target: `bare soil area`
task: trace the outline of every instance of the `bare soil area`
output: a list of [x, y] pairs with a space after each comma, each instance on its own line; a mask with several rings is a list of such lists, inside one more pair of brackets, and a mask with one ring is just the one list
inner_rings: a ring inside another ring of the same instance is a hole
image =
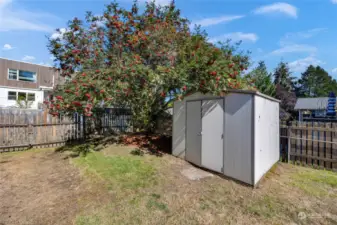
[[[84, 210], [96, 205], [97, 200], [103, 200], [103, 196], [98, 195], [98, 190], [93, 191], [93, 184], [89, 185], [85, 180], [81, 178], [80, 171], [75, 167], [66, 159], [64, 154], [57, 153], [52, 149], [41, 149], [31, 151], [16, 153], [8, 153], [0, 155], [0, 225], [39, 225], [56, 224], [65, 225], [72, 224], [77, 214]], [[86, 204], [90, 198], [90, 205]]]

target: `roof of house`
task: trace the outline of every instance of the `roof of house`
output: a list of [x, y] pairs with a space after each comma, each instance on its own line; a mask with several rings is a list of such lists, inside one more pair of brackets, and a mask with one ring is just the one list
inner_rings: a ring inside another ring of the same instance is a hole
[[326, 109], [327, 107], [329, 97], [320, 97], [318, 98], [298, 98], [296, 104], [294, 108], [296, 110], [309, 110]]
[[55, 67], [53, 66], [45, 65], [41, 64], [33, 63], [25, 61], [16, 60], [7, 58], [0, 57], [1, 60], [13, 61], [27, 64], [35, 65], [44, 67], [53, 68]]

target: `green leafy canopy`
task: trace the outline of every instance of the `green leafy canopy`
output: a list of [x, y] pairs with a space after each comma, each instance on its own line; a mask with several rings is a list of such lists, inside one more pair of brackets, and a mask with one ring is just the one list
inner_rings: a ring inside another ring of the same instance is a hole
[[248, 55], [237, 51], [237, 46], [233, 46], [228, 42], [215, 45], [207, 42], [207, 35], [200, 28], [191, 33], [189, 21], [181, 16], [173, 1], [170, 5], [162, 7], [152, 2], [146, 4], [145, 8], [141, 13], [136, 1], [130, 10], [122, 9], [116, 2], [107, 5], [102, 16], [97, 16], [88, 12], [84, 21], [76, 18], [68, 22], [68, 28], [59, 30], [59, 37], [55, 39], [50, 38], [48, 47], [63, 75], [68, 77], [72, 80], [57, 88], [55, 100], [47, 103], [52, 114], [56, 115], [61, 112], [79, 112], [91, 116], [98, 107], [121, 105], [131, 108], [134, 118], [135, 124], [141, 128], [150, 129], [154, 127], [156, 119], [167, 109], [173, 99], [181, 99], [188, 93], [199, 91], [205, 93], [219, 94], [224, 90], [236, 88], [248, 88], [250, 87], [239, 74], [249, 66]]

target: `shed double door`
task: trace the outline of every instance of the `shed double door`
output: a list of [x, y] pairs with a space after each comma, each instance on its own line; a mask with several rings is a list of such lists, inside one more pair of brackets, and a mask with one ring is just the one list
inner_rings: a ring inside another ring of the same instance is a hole
[[223, 172], [223, 164], [224, 160], [223, 155], [223, 141], [224, 133], [223, 135], [224, 125], [224, 99], [212, 99], [210, 100], [187, 101], [186, 109], [186, 160], [199, 166], [218, 172]]

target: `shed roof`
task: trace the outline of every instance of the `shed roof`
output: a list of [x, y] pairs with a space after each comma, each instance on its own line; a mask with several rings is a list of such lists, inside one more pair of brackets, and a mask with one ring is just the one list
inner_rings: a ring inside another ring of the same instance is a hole
[[328, 100], [330, 98], [326, 97], [320, 97], [318, 98], [298, 98], [294, 109], [297, 110], [310, 110], [321, 109], [325, 109], [327, 108]]
[[280, 103], [281, 102], [280, 100], [264, 94], [258, 91], [252, 90], [248, 90], [234, 89], [230, 89], [226, 92], [241, 93], [250, 94], [257, 95], [259, 96], [267, 99], [273, 101]]
[[[279, 103], [281, 102], [280, 100], [264, 94], [258, 91], [253, 90], [249, 90], [233, 89], [230, 89], [226, 90], [220, 95], [223, 96], [226, 94], [224, 93], [241, 93], [246, 94], [257, 95], [266, 99]], [[189, 92], [189, 93], [185, 95], [185, 97], [193, 95], [198, 93], [199, 94], [203, 95], [202, 93], [198, 92]], [[209, 95], [209, 97], [212, 97], [212, 95]], [[200, 96], [201, 98], [203, 97], [201, 96]], [[207, 93], [206, 95], [208, 95]], [[214, 95], [213, 97], [215, 97]]]

